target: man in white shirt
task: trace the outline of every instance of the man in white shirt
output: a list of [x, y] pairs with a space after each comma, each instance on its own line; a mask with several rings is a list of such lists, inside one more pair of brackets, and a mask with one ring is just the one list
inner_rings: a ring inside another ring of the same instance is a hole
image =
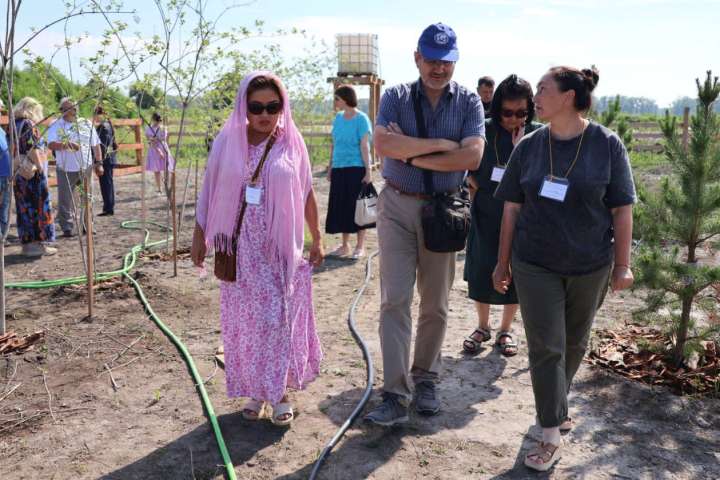
[[75, 189], [82, 185], [84, 177], [91, 181], [90, 170], [94, 165], [98, 176], [103, 176], [102, 157], [98, 136], [90, 120], [77, 117], [77, 104], [71, 99], [66, 97], [60, 101], [60, 110], [63, 116], [51, 125], [48, 131], [49, 148], [55, 152], [58, 189], [58, 218], [64, 237], [73, 237], [73, 197]]

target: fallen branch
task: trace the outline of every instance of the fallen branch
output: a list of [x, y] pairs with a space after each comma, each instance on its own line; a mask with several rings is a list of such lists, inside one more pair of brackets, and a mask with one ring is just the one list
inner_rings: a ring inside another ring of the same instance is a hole
[[22, 383], [19, 383], [9, 391], [6, 393], [1, 397], [0, 398], [0, 402], [1, 402], [6, 398], [10, 396], [14, 391], [22, 385]]
[[8, 332], [0, 338], [0, 354], [15, 352], [22, 352], [28, 349], [43, 338], [45, 334], [44, 331], [39, 331], [24, 337], [19, 340], [14, 332]]
[[117, 392], [119, 388], [112, 374], [112, 371], [106, 362], [104, 365], [104, 366], [107, 370], [109, 374], [112, 386], [115, 392]]
[[43, 372], [43, 380], [45, 389], [48, 395], [48, 405], [50, 414], [53, 419], [53, 422], [56, 423], [57, 421], [52, 408], [52, 396], [49, 390], [46, 379], [46, 375], [44, 371]]
[[114, 362], [120, 358], [128, 351], [137, 343], [144, 338], [146, 334], [143, 333], [143, 334], [136, 339], [127, 346], [123, 351], [118, 354], [111, 360], [108, 363], [112, 365]]

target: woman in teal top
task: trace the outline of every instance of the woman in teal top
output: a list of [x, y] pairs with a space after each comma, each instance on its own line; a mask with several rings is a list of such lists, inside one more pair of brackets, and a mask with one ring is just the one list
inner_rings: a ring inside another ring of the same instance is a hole
[[327, 177], [331, 183], [330, 187], [328, 211], [326, 221], [326, 234], [342, 234], [342, 244], [329, 255], [344, 256], [350, 255], [350, 234], [357, 233], [357, 242], [351, 258], [358, 259], [365, 255], [364, 249], [365, 229], [374, 228], [375, 224], [360, 226], [354, 223], [356, 202], [362, 188], [363, 184], [371, 182], [371, 172], [369, 162], [369, 137], [371, 133], [371, 124], [366, 114], [357, 109], [357, 98], [354, 88], [348, 85], [342, 85], [336, 89], [334, 94], [335, 108], [339, 111], [334, 119], [332, 131], [332, 148]]
[[514, 147], [524, 135], [539, 128], [540, 124], [532, 122], [534, 115], [533, 92], [529, 83], [513, 74], [499, 84], [493, 98], [491, 108], [491, 119], [486, 120], [486, 133], [487, 143], [480, 166], [476, 171], [470, 172], [469, 181], [474, 195], [471, 210], [472, 224], [468, 239], [464, 277], [468, 284], [468, 296], [474, 301], [478, 315], [479, 326], [462, 344], [466, 352], [473, 354], [480, 350], [481, 343], [491, 339], [490, 321], [490, 305], [503, 305], [502, 322], [496, 338], [496, 344], [504, 356], [514, 356], [517, 352], [517, 345], [511, 334], [511, 325], [518, 308], [518, 297], [512, 284], [505, 294], [499, 293], [493, 288], [492, 273], [497, 261], [500, 228], [504, 202], [493, 197]]

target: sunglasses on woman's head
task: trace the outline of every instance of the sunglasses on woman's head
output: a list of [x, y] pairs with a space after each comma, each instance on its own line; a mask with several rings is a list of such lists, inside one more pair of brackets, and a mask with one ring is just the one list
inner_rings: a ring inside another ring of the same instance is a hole
[[282, 110], [282, 103], [278, 101], [272, 101], [266, 104], [259, 102], [254, 101], [248, 103], [248, 112], [254, 115], [259, 115], [266, 111], [270, 115], [274, 115], [278, 113]]
[[502, 109], [501, 114], [503, 117], [510, 118], [514, 115], [515, 117], [520, 119], [522, 118], [526, 118], [528, 115], [528, 110], [524, 109], [518, 110]]

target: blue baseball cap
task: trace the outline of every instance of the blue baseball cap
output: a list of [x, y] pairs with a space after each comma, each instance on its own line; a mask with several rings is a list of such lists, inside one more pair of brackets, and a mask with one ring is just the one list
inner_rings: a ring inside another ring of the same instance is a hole
[[450, 27], [441, 23], [437, 23], [427, 27], [422, 33], [418, 41], [418, 52], [425, 58], [429, 60], [438, 60], [456, 62], [459, 57], [459, 52], [457, 48], [457, 38], [454, 30]]

